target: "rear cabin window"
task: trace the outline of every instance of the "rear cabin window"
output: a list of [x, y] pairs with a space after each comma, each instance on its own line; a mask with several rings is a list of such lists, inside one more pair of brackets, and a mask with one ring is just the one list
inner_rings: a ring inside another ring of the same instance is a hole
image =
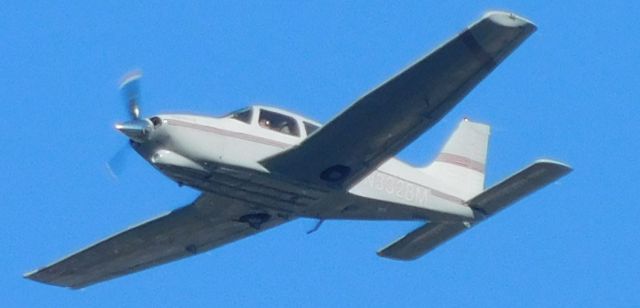
[[297, 122], [294, 118], [274, 112], [266, 110], [260, 110], [259, 125], [260, 127], [268, 129], [292, 136], [300, 136], [300, 132], [298, 127]]
[[313, 133], [320, 128], [316, 125], [305, 121], [304, 123], [303, 121], [307, 136], [311, 135]]
[[250, 124], [251, 122], [252, 110], [250, 109], [245, 109], [247, 110], [243, 110], [233, 113], [231, 116], [231, 118], [245, 123]]

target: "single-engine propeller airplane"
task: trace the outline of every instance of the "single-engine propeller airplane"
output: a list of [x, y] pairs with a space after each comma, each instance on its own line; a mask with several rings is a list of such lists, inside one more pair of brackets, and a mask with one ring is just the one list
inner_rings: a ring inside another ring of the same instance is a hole
[[570, 166], [550, 160], [539, 160], [489, 189], [484, 189], [485, 165], [490, 130], [488, 125], [462, 120], [433, 163], [423, 167], [414, 167], [392, 157], [441, 119], [468, 93], [532, 33], [537, 29], [530, 21], [508, 12], [490, 12], [462, 32], [420, 60], [360, 98], [348, 108], [324, 125], [290, 112], [266, 106], [253, 106], [222, 117], [214, 117], [180, 114], [163, 114], [146, 118], [141, 117], [139, 105], [140, 73], [126, 76], [121, 86], [132, 119], [115, 127], [129, 138], [131, 147], [153, 166], [176, 182], [203, 191], [191, 204], [126, 230], [41, 269], [25, 274], [26, 278], [49, 284], [76, 289], [210, 250], [301, 217], [318, 219], [419, 220], [425, 224], [378, 251], [379, 256], [400, 260], [416, 259], [451, 238], [470, 228], [521, 198], [552, 182], [571, 171]]

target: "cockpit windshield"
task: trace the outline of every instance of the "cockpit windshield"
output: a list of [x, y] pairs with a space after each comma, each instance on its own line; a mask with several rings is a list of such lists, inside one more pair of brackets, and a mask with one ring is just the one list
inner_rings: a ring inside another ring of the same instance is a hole
[[250, 108], [245, 108], [232, 113], [227, 117], [249, 124], [251, 124], [252, 114], [252, 109]]
[[260, 112], [259, 121], [259, 125], [260, 127], [279, 132], [285, 134], [293, 136], [300, 136], [300, 131], [298, 127], [297, 122], [294, 118], [278, 113], [262, 109]]

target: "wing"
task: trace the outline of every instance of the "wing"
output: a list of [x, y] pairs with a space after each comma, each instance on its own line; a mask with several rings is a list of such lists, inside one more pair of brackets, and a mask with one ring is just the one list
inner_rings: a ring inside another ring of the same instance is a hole
[[203, 252], [251, 235], [281, 224], [287, 221], [286, 216], [271, 212], [253, 210], [249, 205], [220, 196], [207, 193], [202, 195], [192, 204], [138, 225], [104, 240], [53, 264], [25, 275], [26, 278], [49, 284], [77, 289], [99, 282], [142, 270]]
[[271, 172], [309, 183], [334, 187], [347, 188], [399, 151], [425, 131], [436, 123], [537, 28], [529, 21], [509, 13], [492, 12], [454, 38], [411, 66], [361, 98], [298, 146], [260, 162]]

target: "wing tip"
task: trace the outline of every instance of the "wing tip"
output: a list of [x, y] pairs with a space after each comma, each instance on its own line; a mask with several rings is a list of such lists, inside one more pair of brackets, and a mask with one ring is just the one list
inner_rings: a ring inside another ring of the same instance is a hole
[[512, 28], [521, 27], [526, 27], [531, 28], [534, 32], [538, 27], [530, 20], [512, 12], [495, 10], [485, 13], [482, 19], [488, 19], [497, 24], [506, 27], [514, 27]]
[[396, 261], [413, 261], [419, 258], [422, 255], [412, 256], [408, 256], [390, 253], [384, 249], [381, 250], [376, 252], [377, 256]]
[[48, 280], [44, 277], [39, 277], [39, 275], [37, 274], [43, 273], [43, 269], [38, 269], [28, 272], [27, 272], [22, 275], [24, 279], [26, 279], [40, 283], [48, 285], [66, 288], [73, 289], [79, 289], [79, 288], [71, 285], [67, 285], [54, 282], [55, 281]]
[[76, 290], [82, 289], [92, 283], [78, 283], [74, 284], [69, 282], [65, 282], [60, 276], [53, 275], [47, 270], [51, 267], [49, 266], [40, 268], [27, 272], [22, 275], [24, 279], [28, 279], [29, 280], [47, 285]]
[[33, 270], [23, 273], [23, 278], [28, 279], [33, 279], [30, 277], [39, 271], [39, 269], [34, 269], [36, 270]]
[[573, 167], [565, 163], [550, 159], [539, 159], [534, 162], [534, 164], [546, 165], [551, 166], [560, 170], [566, 173], [573, 171]]

